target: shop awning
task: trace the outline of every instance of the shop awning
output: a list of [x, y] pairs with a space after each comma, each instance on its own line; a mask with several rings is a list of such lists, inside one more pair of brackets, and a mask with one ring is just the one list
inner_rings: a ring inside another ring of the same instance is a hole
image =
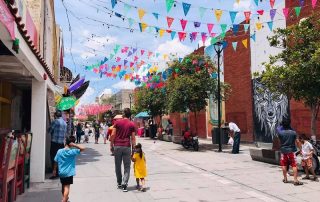
[[135, 117], [136, 118], [147, 118], [151, 116], [147, 113], [149, 112], [142, 112], [138, 113]]

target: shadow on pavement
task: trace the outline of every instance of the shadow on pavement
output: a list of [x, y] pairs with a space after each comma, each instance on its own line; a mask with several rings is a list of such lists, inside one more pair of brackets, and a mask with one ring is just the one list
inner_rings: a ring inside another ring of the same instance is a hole
[[[173, 149], [179, 151], [199, 152], [216, 151], [218, 151], [218, 145], [214, 145], [209, 143], [200, 143], [199, 146], [199, 151], [194, 151], [192, 147], [191, 147], [187, 149], [185, 149], [182, 145], [178, 144], [177, 143], [177, 148]], [[228, 145], [223, 145], [222, 148], [223, 152], [226, 153], [230, 153], [232, 149], [232, 146]]]
[[16, 202], [60, 202], [61, 200], [61, 192], [60, 181], [56, 183], [52, 183], [51, 181], [48, 181], [44, 183], [36, 183], [32, 185], [32, 187], [23, 194], [18, 196]]
[[77, 158], [76, 164], [79, 165], [84, 165], [91, 162], [95, 162], [99, 161], [98, 157], [102, 156], [99, 152], [92, 148], [88, 148], [88, 146], [83, 153]]

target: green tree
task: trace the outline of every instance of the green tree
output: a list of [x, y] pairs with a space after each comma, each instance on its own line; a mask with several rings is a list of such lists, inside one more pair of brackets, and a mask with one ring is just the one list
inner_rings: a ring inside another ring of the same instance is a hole
[[274, 56], [270, 56], [269, 62], [265, 64], [266, 70], [260, 74], [262, 81], [272, 92], [276, 92], [287, 95], [289, 100], [292, 98], [298, 101], [302, 101], [311, 111], [311, 135], [316, 137], [316, 122], [320, 105], [320, 25], [319, 14], [317, 14], [302, 20], [298, 23], [285, 29], [278, 29], [275, 31], [273, 36], [268, 38], [271, 46], [284, 49], [280, 53]]
[[[168, 93], [167, 106], [169, 112], [185, 112], [189, 111], [193, 112], [195, 116], [195, 120], [196, 134], [198, 130], [197, 125], [197, 116], [198, 112], [204, 109], [207, 105], [208, 93], [213, 94], [215, 99], [217, 99], [217, 79], [212, 78], [209, 74], [215, 72], [215, 69], [209, 57], [201, 55], [192, 54], [185, 57], [182, 62], [174, 61], [166, 72], [170, 72], [171, 76], [169, 78], [167, 82], [167, 89]], [[222, 83], [221, 88], [221, 97], [225, 98], [228, 93], [230, 89], [229, 85]]]

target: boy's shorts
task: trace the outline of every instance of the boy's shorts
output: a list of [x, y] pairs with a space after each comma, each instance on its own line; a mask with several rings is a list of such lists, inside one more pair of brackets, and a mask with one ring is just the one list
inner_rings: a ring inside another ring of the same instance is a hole
[[307, 158], [309, 159], [303, 159], [302, 162], [302, 167], [307, 167], [308, 169], [312, 168], [313, 164], [312, 158]]
[[291, 167], [297, 167], [295, 155], [292, 151], [291, 153], [281, 153], [280, 165], [283, 166], [287, 166], [290, 162]]
[[62, 185], [68, 185], [73, 184], [73, 176], [69, 176], [71, 177], [60, 177], [60, 181]]

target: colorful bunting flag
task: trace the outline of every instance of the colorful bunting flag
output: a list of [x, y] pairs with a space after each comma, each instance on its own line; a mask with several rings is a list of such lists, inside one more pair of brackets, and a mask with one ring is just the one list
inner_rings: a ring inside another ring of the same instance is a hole
[[250, 19], [251, 13], [251, 11], [244, 11], [245, 19], [246, 23], [248, 23]]
[[165, 31], [166, 30], [160, 29], [159, 32], [159, 36], [162, 37], [164, 35]]
[[236, 11], [229, 11], [230, 16], [232, 24], [234, 23], [236, 16], [238, 12]]
[[305, 2], [304, 0], [299, 0], [299, 3], [300, 7], [303, 7]]
[[137, 50], [137, 48], [133, 48], [132, 51], [133, 55]]
[[215, 16], [218, 22], [219, 22], [223, 13], [223, 11], [219, 9], [217, 9], [213, 12], [215, 12]]
[[121, 58], [119, 57], [117, 57], [116, 60], [116, 62], [120, 62]]
[[190, 9], [191, 5], [191, 4], [186, 3], [182, 2], [182, 3], [184, 14], [186, 17]]
[[195, 41], [197, 37], [197, 33], [199, 32], [192, 32], [190, 35], [191, 38], [191, 42]]
[[117, 54], [120, 48], [120, 45], [118, 44], [116, 44], [114, 49], [114, 53]]
[[199, 28], [201, 26], [201, 22], [194, 22], [194, 26], [195, 28]]
[[126, 16], [129, 11], [130, 11], [131, 7], [129, 4], [125, 3], [124, 4], [124, 12]]
[[248, 47], [247, 43], [248, 41], [249, 40], [245, 39], [241, 41], [243, 42], [242, 43], [246, 49]]
[[184, 41], [186, 37], [186, 33], [184, 32], [178, 32], [179, 39], [180, 41]]
[[317, 0], [311, 0], [313, 10], [316, 6], [317, 2]]
[[134, 23], [135, 22], [134, 19], [130, 18], [128, 18], [129, 26], [131, 29], [132, 27], [132, 26]]
[[203, 32], [204, 33], [201, 33], [202, 40], [203, 44], [204, 45], [207, 38], [207, 34]]
[[289, 8], [283, 8], [283, 13], [286, 19], [287, 19], [289, 12]]
[[145, 10], [139, 8], [138, 11], [138, 15], [140, 20], [142, 20], [146, 12], [145, 11]]
[[255, 33], [251, 35], [250, 38], [254, 41], [256, 41], [256, 34]]
[[130, 50], [127, 56], [128, 57], [129, 57], [133, 54]]
[[297, 17], [299, 17], [301, 12], [301, 7], [295, 7], [294, 9]]
[[172, 8], [173, 4], [174, 4], [174, 0], [166, 0], [166, 7], [168, 14]]
[[117, 3], [117, 0], [111, 0], [112, 8], [113, 9]]
[[125, 59], [124, 62], [124, 66], [126, 66], [126, 65], [128, 62], [129, 61]]
[[254, 1], [256, 5], [257, 7], [259, 3], [259, 0], [254, 0]]
[[271, 32], [273, 29], [273, 21], [271, 21], [267, 22], [267, 23], [270, 30]]
[[152, 13], [154, 17], [158, 20], [159, 18], [159, 14], [157, 13]]
[[208, 31], [211, 35], [212, 30], [214, 26], [214, 24], [207, 23], [209, 24], [207, 24]]
[[226, 41], [221, 42], [223, 43], [222, 46], [224, 50], [228, 45], [228, 42]]
[[139, 27], [141, 32], [144, 32], [147, 27], [147, 24], [145, 23], [139, 23]]
[[171, 39], [173, 40], [176, 34], [176, 32], [175, 31], [171, 31], [170, 35], [171, 33]]
[[271, 21], [273, 21], [276, 14], [276, 9], [271, 9], [270, 11], [270, 15]]
[[220, 26], [223, 34], [224, 33], [226, 32], [227, 24], [220, 24]]
[[232, 42], [232, 45], [235, 52], [237, 48], [237, 43], [239, 42]]
[[270, 4], [271, 8], [273, 8], [275, 3], [275, 0], [270, 0]]
[[167, 17], [167, 23], [169, 28], [170, 28], [174, 20], [175, 19], [171, 17]]
[[199, 12], [200, 18], [203, 18], [204, 15], [207, 10], [207, 8], [201, 7], [199, 7]]
[[112, 59], [113, 59], [114, 55], [115, 54], [110, 54], [109, 58]]
[[141, 56], [143, 56], [145, 51], [146, 50], [141, 50], [140, 53], [141, 51]]
[[261, 30], [262, 26], [262, 23], [261, 22], [257, 22], [256, 25], [256, 27], [258, 31]]
[[181, 26], [183, 30], [184, 31], [188, 21], [186, 20], [181, 19], [181, 21], [180, 19]]
[[263, 15], [264, 14], [264, 10], [260, 9], [262, 10], [257, 10], [257, 12], [259, 15]]
[[235, 36], [238, 32], [239, 30], [239, 24], [233, 24], [233, 32]]

